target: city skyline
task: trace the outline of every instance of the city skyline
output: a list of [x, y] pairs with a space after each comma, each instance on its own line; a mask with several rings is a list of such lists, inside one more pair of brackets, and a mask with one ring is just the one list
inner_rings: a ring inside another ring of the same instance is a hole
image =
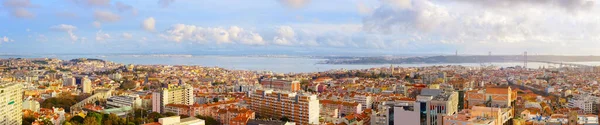
[[515, 55], [527, 51], [533, 54], [570, 55], [593, 55], [600, 54], [593, 48], [599, 45], [600, 17], [594, 13], [599, 12], [596, 1], [584, 0], [535, 0], [511, 1], [436, 0], [330, 0], [326, 1], [306, 0], [270, 0], [250, 1], [230, 0], [218, 1], [166, 0], [147, 1], [133, 0], [76, 0], [54, 1], [28, 0], [2, 0], [0, 11], [0, 38], [0, 53], [8, 54], [23, 53], [31, 54], [48, 53], [183, 53], [196, 54], [200, 53], [233, 54], [247, 53], [268, 54], [369, 54], [387, 55], [402, 54], [453, 54], [457, 50], [462, 54], [505, 54]]

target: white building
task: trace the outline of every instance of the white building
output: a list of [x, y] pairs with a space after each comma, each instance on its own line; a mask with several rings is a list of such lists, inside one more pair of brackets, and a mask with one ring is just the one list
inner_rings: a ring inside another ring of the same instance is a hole
[[140, 108], [142, 103], [142, 99], [137, 95], [130, 95], [128, 96], [113, 96], [108, 98], [107, 101], [107, 106], [110, 108], [119, 108], [128, 106], [136, 108]]
[[34, 100], [33, 100], [30, 98], [29, 98], [25, 100], [22, 105], [23, 105], [23, 109], [27, 109], [35, 112], [39, 112], [40, 108], [40, 103], [38, 101]]
[[201, 119], [198, 119], [194, 117], [190, 117], [182, 119], [181, 120], [180, 116], [173, 116], [169, 117], [159, 118], [159, 123], [162, 125], [205, 125], [205, 121]]
[[568, 107], [572, 108], [576, 108], [576, 107], [581, 109], [585, 112], [583, 113], [589, 114], [593, 113], [594, 109], [593, 110], [593, 105], [595, 100], [598, 100], [598, 98], [596, 97], [584, 94], [580, 95], [573, 98], [569, 99], [568, 103]]
[[70, 76], [66, 76], [64, 77], [63, 78], [63, 86], [76, 86], [76, 79], [74, 77]]
[[82, 77], [81, 83], [82, 81], [82, 87], [83, 93], [92, 93], [92, 86], [91, 81], [86, 75], [83, 79]]
[[379, 108], [379, 112], [373, 112], [371, 116], [370, 125], [418, 125], [420, 122], [420, 111], [419, 113], [420, 105], [414, 100], [400, 100], [396, 101], [387, 101], [380, 104]]
[[23, 84], [26, 84], [24, 83], [18, 83], [12, 82], [10, 83], [0, 83], [0, 124], [3, 125], [21, 125], [22, 123], [22, 106]]
[[157, 92], [153, 92], [152, 97], [152, 111], [157, 112], [163, 113], [164, 109], [167, 104], [178, 104], [193, 105], [194, 101], [194, 97], [193, 88], [191, 85], [184, 85], [180, 86], [176, 85], [170, 85], [166, 88], [163, 88], [163, 89]]
[[372, 96], [368, 95], [363, 95], [356, 94], [353, 98], [356, 102], [361, 104], [362, 106], [362, 110], [369, 109], [373, 108], [372, 107], [373, 100]]

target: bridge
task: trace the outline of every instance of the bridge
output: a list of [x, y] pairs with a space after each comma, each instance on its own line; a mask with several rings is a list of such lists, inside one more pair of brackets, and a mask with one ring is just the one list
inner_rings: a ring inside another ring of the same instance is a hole
[[115, 88], [114, 86], [113, 88], [102, 90], [96, 90], [94, 94], [91, 96], [81, 101], [70, 107], [70, 110], [73, 114], [74, 112], [72, 111], [78, 110], [82, 110], [85, 105], [90, 103], [94, 103], [97, 101], [104, 101], [108, 98], [112, 96], [112, 92]]
[[543, 63], [552, 64], [559, 65], [559, 67], [566, 67], [583, 68], [589, 68], [593, 67], [593, 66], [581, 64], [572, 63], [558, 62], [547, 61], [533, 60], [527, 60], [527, 62], [534, 62]]

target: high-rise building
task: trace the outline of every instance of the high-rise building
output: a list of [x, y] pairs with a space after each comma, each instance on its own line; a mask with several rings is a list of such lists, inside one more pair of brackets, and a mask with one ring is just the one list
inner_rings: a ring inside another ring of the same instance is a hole
[[13, 82], [9, 83], [0, 83], [0, 124], [3, 125], [21, 125], [22, 123], [22, 105], [23, 99], [22, 101], [23, 89], [23, 83], [20, 83]]
[[163, 88], [162, 90], [155, 92], [153, 92], [152, 97], [152, 111], [157, 112], [163, 113], [164, 109], [167, 104], [179, 104], [192, 105], [194, 102], [194, 98], [193, 87], [190, 85], [179, 85], [171, 84], [166, 87], [168, 88]]
[[82, 77], [82, 87], [83, 93], [92, 93], [92, 86], [91, 81], [86, 75], [83, 79]]
[[76, 86], [76, 78], [75, 78], [71, 76], [65, 76], [67, 77], [63, 77], [63, 86]]
[[23, 109], [25, 109], [30, 110], [35, 112], [39, 112], [40, 108], [40, 103], [37, 101], [29, 98], [29, 99], [24, 100], [22, 106], [23, 104]]
[[301, 90], [300, 83], [300, 81], [290, 81], [286, 80], [270, 79], [264, 79], [259, 83], [261, 84], [263, 88], [267, 88], [272, 89], [286, 91], [295, 92]]
[[127, 96], [113, 96], [108, 98], [107, 101], [107, 107], [112, 108], [116, 108], [127, 107], [127, 106], [135, 108], [141, 108], [142, 103], [142, 99], [137, 95], [131, 95]]
[[442, 121], [443, 116], [446, 116], [454, 114], [458, 111], [458, 93], [456, 92], [445, 91], [437, 89], [422, 89], [421, 93], [417, 97], [416, 103], [419, 105], [420, 119], [420, 123], [423, 125], [443, 125]]
[[319, 101], [316, 95], [300, 94], [295, 93], [279, 92], [275, 92], [272, 90], [256, 90], [255, 92], [250, 94], [250, 109], [254, 111], [259, 115], [264, 117], [277, 119], [285, 117], [298, 124], [306, 125], [307, 124], [319, 124], [319, 112], [320, 114]]

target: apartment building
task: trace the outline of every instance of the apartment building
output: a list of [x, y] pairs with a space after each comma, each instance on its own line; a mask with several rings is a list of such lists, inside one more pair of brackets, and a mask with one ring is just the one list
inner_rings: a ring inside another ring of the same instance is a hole
[[272, 90], [257, 90], [251, 94], [249, 103], [250, 105], [250, 109], [256, 112], [256, 114], [265, 117], [275, 118], [278, 119], [284, 117], [288, 118], [292, 121], [298, 124], [319, 124], [319, 112], [320, 114], [319, 101], [316, 95], [301, 94], [284, 92], [275, 92]]
[[458, 92], [445, 91], [437, 89], [422, 89], [421, 93], [417, 97], [416, 102], [420, 108], [420, 121], [421, 125], [442, 125], [442, 117], [454, 114], [458, 111]]
[[82, 83], [82, 92], [85, 93], [92, 93], [92, 83], [90, 79], [86, 76], [84, 78], [83, 77], [81, 81]]
[[378, 112], [374, 112], [371, 114], [370, 125], [418, 125], [420, 122], [420, 114], [419, 109], [421, 109], [416, 100], [407, 98], [402, 98], [402, 99], [390, 101], [385, 101], [381, 103], [378, 107]]
[[279, 80], [277, 79], [264, 79], [259, 83], [261, 84], [263, 88], [285, 91], [296, 92], [300, 90], [301, 90], [300, 83], [300, 81]]
[[513, 112], [511, 108], [498, 108], [488, 107], [474, 106], [470, 109], [465, 109], [458, 113], [453, 115], [443, 117], [443, 121], [444, 125], [501, 125], [510, 124], [509, 120], [510, 121], [514, 116]]
[[135, 95], [129, 95], [127, 96], [113, 96], [108, 98], [107, 101], [107, 107], [110, 108], [119, 108], [128, 106], [131, 107], [137, 108], [141, 108], [142, 102], [142, 100], [139, 96]]
[[194, 102], [194, 98], [193, 87], [190, 85], [182, 85], [170, 84], [166, 87], [161, 90], [156, 92], [153, 92], [152, 97], [152, 111], [164, 113], [164, 109], [167, 104], [179, 104], [192, 105]]
[[4, 83], [0, 83], [0, 124], [3, 125], [21, 125], [22, 123], [22, 105], [23, 101], [22, 97], [23, 93], [23, 86], [25, 83], [10, 82], [6, 82]]
[[360, 103], [354, 102], [335, 101], [333, 100], [320, 100], [321, 107], [319, 107], [323, 110], [333, 111], [334, 109], [338, 109], [339, 113], [338, 116], [343, 116], [351, 114], [358, 114], [362, 113], [362, 106]]
[[469, 107], [480, 105], [484, 105], [490, 107], [510, 107], [514, 105], [517, 96], [517, 92], [512, 90], [510, 87], [504, 88], [487, 87], [486, 89], [467, 91], [465, 94], [465, 98], [467, 106], [464, 107], [467, 108], [471, 108]]

